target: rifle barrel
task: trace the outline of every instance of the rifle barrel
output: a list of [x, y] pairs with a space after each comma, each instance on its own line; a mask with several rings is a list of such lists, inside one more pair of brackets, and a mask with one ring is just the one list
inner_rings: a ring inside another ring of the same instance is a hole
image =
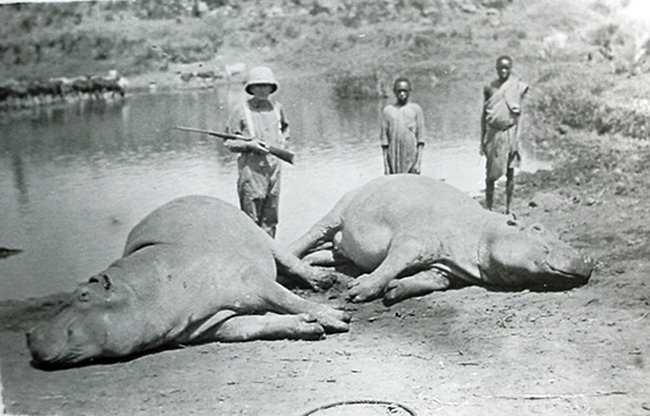
[[197, 133], [205, 134], [222, 138], [227, 139], [253, 140], [252, 138], [236, 134], [227, 133], [223, 132], [219, 132], [208, 130], [192, 128], [191, 127], [175, 126], [174, 128], [179, 130]]
[[[253, 138], [245, 136], [234, 134], [218, 132], [208, 130], [192, 128], [191, 127], [175, 126], [174, 128], [179, 130], [197, 133], [205, 134], [226, 139], [236, 139], [248, 141], [252, 141]], [[275, 156], [288, 163], [293, 164], [294, 153], [286, 150], [268, 146], [262, 142], [258, 142], [262, 145], [266, 147], [269, 151], [269, 153]]]

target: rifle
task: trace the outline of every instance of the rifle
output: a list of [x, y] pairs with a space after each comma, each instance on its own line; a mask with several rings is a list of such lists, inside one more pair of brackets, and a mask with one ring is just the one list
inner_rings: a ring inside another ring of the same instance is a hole
[[269, 146], [265, 143], [254, 139], [253, 138], [236, 134], [232, 134], [192, 128], [187, 127], [175, 126], [174, 128], [179, 130], [210, 135], [211, 136], [219, 137], [225, 139], [230, 139], [250, 141], [255, 141], [261, 146], [268, 150], [270, 154], [290, 164], [293, 164], [294, 153], [286, 150], [271, 146]]

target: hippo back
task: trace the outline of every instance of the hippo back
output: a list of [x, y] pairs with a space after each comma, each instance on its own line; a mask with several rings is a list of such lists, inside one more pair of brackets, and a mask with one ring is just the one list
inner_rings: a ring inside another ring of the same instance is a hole
[[219, 199], [206, 196], [195, 195], [178, 198], [156, 209], [136, 225], [128, 235], [123, 254], [126, 256], [146, 246], [169, 243], [177, 247], [186, 246], [198, 251], [208, 250], [213, 251], [217, 250], [236, 251], [243, 255], [270, 252], [268, 238], [266, 234], [249, 219], [243, 212], [232, 205]]
[[475, 259], [479, 233], [486, 221], [492, 214], [485, 210], [467, 194], [443, 182], [423, 176], [408, 174], [381, 176], [349, 194], [345, 207], [342, 211], [342, 237], [340, 247], [342, 252], [364, 270], [373, 270], [384, 258], [395, 237], [408, 235], [415, 238], [429, 248], [429, 252], [438, 252], [441, 242], [445, 243], [445, 256], [456, 259]]
[[485, 212], [478, 202], [465, 193], [441, 181], [423, 176], [407, 174], [385, 176], [376, 179], [353, 192], [354, 196], [344, 215], [346, 221], [351, 216], [362, 216], [377, 221], [392, 223], [403, 227], [404, 223], [414, 222], [420, 226], [422, 222], [422, 216], [439, 218], [443, 216], [448, 219], [462, 217], [464, 221], [468, 216], [485, 218]]

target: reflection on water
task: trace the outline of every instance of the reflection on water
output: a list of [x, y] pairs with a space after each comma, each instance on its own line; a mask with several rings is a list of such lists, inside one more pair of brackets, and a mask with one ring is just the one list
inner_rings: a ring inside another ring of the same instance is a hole
[[[236, 157], [223, 147], [220, 139], [174, 130], [175, 124], [222, 131], [231, 106], [244, 98], [239, 85], [214, 90], [138, 95], [116, 103], [88, 103], [62, 108], [45, 108], [26, 120], [2, 124], [0, 179], [0, 246], [24, 249], [22, 253], [0, 261], [0, 300], [38, 296], [73, 288], [76, 283], [101, 270], [119, 256], [129, 230], [152, 209], [176, 197], [189, 194], [208, 194], [236, 204]], [[382, 162], [379, 144], [379, 113], [386, 100], [334, 102], [326, 85], [312, 80], [292, 85], [282, 85], [276, 97], [284, 106], [291, 125], [291, 149], [297, 154], [295, 166], [284, 165], [278, 239], [285, 244], [297, 237], [326, 212], [343, 193], [382, 174]], [[429, 138], [423, 158], [422, 174], [443, 179], [471, 194], [477, 194], [482, 187], [484, 162], [478, 156], [478, 112], [481, 104], [480, 85], [426, 85], [411, 98], [424, 108]], [[522, 169], [532, 170], [540, 165], [532, 155], [525, 152]]]

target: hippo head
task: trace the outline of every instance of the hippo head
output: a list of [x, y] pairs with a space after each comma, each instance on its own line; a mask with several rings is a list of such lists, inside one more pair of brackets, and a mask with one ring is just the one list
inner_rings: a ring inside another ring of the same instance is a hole
[[[27, 333], [27, 343], [35, 362], [40, 365], [51, 366], [67, 366], [87, 361], [98, 356], [110, 356], [112, 347], [109, 338], [109, 328], [114, 331], [116, 326], [119, 333], [119, 325], [115, 325], [112, 310], [123, 308], [125, 302], [128, 302], [127, 288], [114, 285], [110, 277], [106, 274], [100, 274], [90, 278], [88, 282], [81, 284], [74, 293], [71, 302], [62, 308], [59, 313], [49, 320], [38, 325]], [[113, 332], [110, 337], [115, 338]]]
[[479, 266], [482, 277], [489, 283], [504, 287], [552, 290], [561, 290], [586, 284], [594, 267], [592, 260], [584, 256], [538, 224], [525, 226], [512, 219], [501, 219], [487, 228], [482, 237], [479, 252]]

